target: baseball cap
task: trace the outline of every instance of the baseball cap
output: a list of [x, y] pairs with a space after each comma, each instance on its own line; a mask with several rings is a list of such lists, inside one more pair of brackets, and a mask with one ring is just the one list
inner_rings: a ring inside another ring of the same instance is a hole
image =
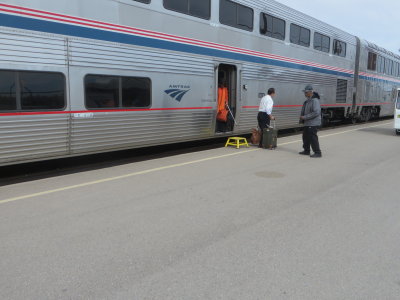
[[311, 85], [307, 85], [303, 91], [304, 92], [308, 92], [313, 91], [313, 87]]

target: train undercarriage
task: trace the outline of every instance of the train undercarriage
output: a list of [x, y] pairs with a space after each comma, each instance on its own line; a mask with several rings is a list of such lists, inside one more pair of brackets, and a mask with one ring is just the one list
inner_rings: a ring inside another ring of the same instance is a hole
[[358, 122], [367, 122], [371, 120], [378, 119], [380, 116], [380, 106], [365, 106], [363, 107], [358, 107], [354, 110], [350, 107], [346, 108], [342, 107], [338, 108], [322, 108], [321, 112], [322, 114], [322, 118], [323, 126], [328, 126], [332, 124], [343, 123], [341, 122], [350, 121], [354, 124]]

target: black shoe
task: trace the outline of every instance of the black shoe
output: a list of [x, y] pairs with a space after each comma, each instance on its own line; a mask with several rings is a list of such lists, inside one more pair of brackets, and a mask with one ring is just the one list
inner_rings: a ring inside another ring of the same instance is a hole
[[301, 155], [310, 155], [310, 152], [304, 151], [298, 153]]
[[313, 153], [315, 154], [309, 156], [312, 158], [321, 158], [322, 156], [322, 154], [320, 153]]

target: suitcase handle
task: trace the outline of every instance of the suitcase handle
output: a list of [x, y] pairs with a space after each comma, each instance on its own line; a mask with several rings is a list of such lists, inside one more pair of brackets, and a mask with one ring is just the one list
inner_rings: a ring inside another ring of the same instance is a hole
[[[276, 122], [277, 121], [273, 120], [270, 121], [270, 125], [268, 125], [268, 128], [276, 128]], [[271, 125], [271, 121], [272, 121], [272, 127]]]

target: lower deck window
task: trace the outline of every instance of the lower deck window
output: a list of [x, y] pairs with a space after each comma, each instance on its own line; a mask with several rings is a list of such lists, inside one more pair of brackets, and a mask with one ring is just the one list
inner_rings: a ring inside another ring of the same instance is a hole
[[87, 108], [115, 109], [122, 108], [146, 108], [151, 106], [151, 81], [149, 78], [135, 77], [125, 77], [101, 75], [87, 75], [85, 78], [85, 102]]
[[0, 111], [23, 111], [46, 110], [59, 110], [65, 108], [65, 79], [64, 75], [60, 73], [44, 72], [18, 71], [0, 71]]
[[16, 76], [15, 72], [7, 71], [0, 71], [0, 111], [9, 110], [16, 110], [17, 108], [16, 82]]

